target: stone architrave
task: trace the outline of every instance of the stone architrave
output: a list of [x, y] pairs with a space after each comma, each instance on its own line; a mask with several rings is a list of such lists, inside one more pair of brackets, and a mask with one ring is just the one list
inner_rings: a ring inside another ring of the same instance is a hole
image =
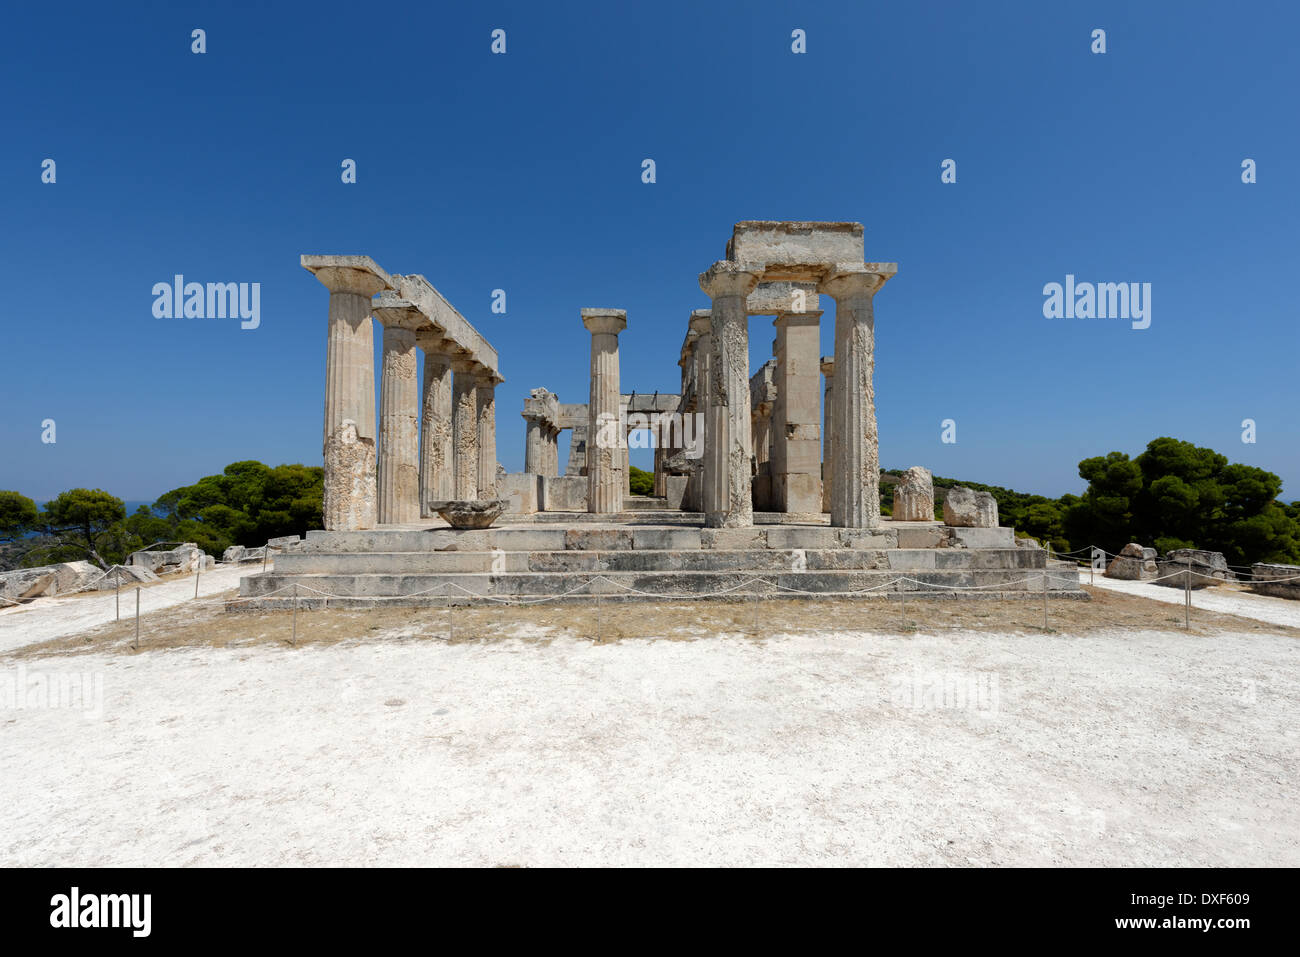
[[976, 491], [964, 486], [956, 486], [946, 490], [943, 505], [944, 524], [956, 527], [977, 527], [996, 528], [999, 524], [997, 503], [992, 494], [984, 491]]
[[831, 526], [858, 528], [880, 525], [878, 439], [873, 386], [874, 344], [873, 296], [897, 268], [892, 264], [841, 263], [833, 266], [819, 288], [836, 301], [835, 338], [835, 372], [837, 380], [833, 395], [833, 430], [835, 437], [831, 503]]
[[710, 407], [706, 415], [705, 458], [705, 524], [709, 527], [748, 527], [753, 525], [753, 508], [751, 492], [751, 453], [747, 311], [746, 298], [758, 283], [761, 271], [738, 262], [723, 259], [699, 276], [700, 287], [711, 300], [712, 340], [710, 358]]
[[935, 521], [933, 477], [930, 471], [922, 467], [914, 466], [906, 470], [894, 491], [894, 502], [892, 516], [894, 521]]
[[598, 308], [580, 310], [584, 327], [592, 334], [591, 367], [587, 455], [588, 471], [588, 511], [595, 514], [613, 514], [623, 510], [626, 476], [625, 450], [620, 447], [621, 425], [619, 421], [621, 396], [620, 388], [618, 336], [627, 326], [626, 312], [622, 310]]
[[451, 345], [438, 334], [417, 333], [417, 344], [424, 353], [420, 431], [420, 517], [431, 517], [434, 513], [428, 503], [450, 500], [454, 497], [452, 395]]
[[477, 479], [477, 498], [484, 501], [493, 501], [496, 497], [497, 464], [496, 445], [495, 400], [496, 379], [492, 374], [478, 375], [475, 390], [475, 411], [477, 426], [477, 452], [478, 456]]
[[453, 376], [453, 454], [454, 498], [461, 501], [475, 500], [478, 496], [478, 456], [477, 363], [470, 359], [458, 358], [452, 360]]
[[392, 286], [393, 280], [367, 256], [303, 256], [299, 262], [330, 290], [327, 345], [323, 440], [324, 470], [323, 493], [324, 522], [326, 530], [351, 530], [373, 528], [377, 524], [375, 395], [372, 308], [371, 296]]

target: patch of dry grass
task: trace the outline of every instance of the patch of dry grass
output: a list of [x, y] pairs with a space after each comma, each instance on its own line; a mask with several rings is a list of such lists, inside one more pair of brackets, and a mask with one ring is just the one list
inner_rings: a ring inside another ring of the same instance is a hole
[[[760, 600], [641, 603], [490, 605], [473, 607], [298, 611], [295, 642], [293, 612], [227, 613], [219, 600], [176, 606], [142, 616], [139, 649], [134, 647], [134, 618], [20, 648], [10, 655], [20, 657], [105, 652], [130, 654], [159, 649], [243, 647], [268, 644], [314, 648], [373, 637], [466, 642], [516, 637], [544, 641], [559, 637], [583, 638], [602, 643], [633, 638], [691, 640], [720, 633], [758, 638], [815, 631], [854, 631], [898, 635], [952, 631], [985, 631], [1043, 633], [1042, 603], [1037, 600], [907, 600], [905, 610], [896, 596], [888, 599], [804, 601]], [[1103, 629], [1170, 630], [1183, 628], [1183, 607], [1088, 587], [1091, 600], [1050, 600], [1047, 634], [1086, 635]], [[1190, 634], [1209, 635], [1224, 631], [1300, 636], [1300, 630], [1193, 608]]]

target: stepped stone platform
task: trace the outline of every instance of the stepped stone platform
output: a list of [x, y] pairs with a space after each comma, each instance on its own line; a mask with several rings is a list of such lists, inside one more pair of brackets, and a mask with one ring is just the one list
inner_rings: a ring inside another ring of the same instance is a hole
[[226, 605], [231, 612], [284, 608], [362, 608], [380, 605], [431, 606], [498, 601], [601, 601], [742, 600], [752, 598], [885, 598], [905, 590], [909, 598], [1041, 598], [1045, 584], [1052, 598], [1085, 598], [1073, 564], [1051, 562], [1042, 548], [1017, 546], [1011, 528], [958, 528], [935, 522], [884, 523], [873, 530], [814, 525], [759, 522], [752, 528], [704, 528], [697, 515], [646, 510], [630, 520], [576, 521], [582, 513], [570, 513], [568, 523], [519, 521], [483, 530], [454, 530], [438, 520], [362, 531], [316, 531], [275, 557], [274, 569], [242, 578], [239, 597]]

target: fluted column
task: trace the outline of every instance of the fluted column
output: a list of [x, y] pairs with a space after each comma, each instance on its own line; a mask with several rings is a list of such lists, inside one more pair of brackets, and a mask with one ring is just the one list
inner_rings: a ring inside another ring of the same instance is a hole
[[[691, 371], [695, 384], [695, 403], [691, 413], [698, 414], [705, 423], [704, 429], [691, 432], [701, 451], [706, 448], [707, 424], [712, 395], [709, 376], [712, 335], [711, 310], [693, 310], [689, 322], [689, 329], [695, 336], [690, 359], [693, 366]], [[707, 512], [706, 491], [710, 484], [707, 479], [709, 465], [707, 453], [699, 460], [700, 468], [690, 471], [683, 499], [683, 510]]]
[[705, 477], [706, 507], [705, 524], [710, 527], [746, 527], [754, 524], [751, 490], [748, 337], [746, 299], [760, 278], [760, 273], [736, 262], [720, 261], [699, 277], [701, 289], [711, 298], [712, 342], [710, 365], [712, 406], [706, 418], [705, 460], [708, 464]]
[[495, 409], [495, 399], [496, 377], [490, 373], [479, 377], [476, 386], [476, 413], [478, 433], [477, 497], [482, 500], [492, 500], [496, 499], [497, 463]]
[[419, 392], [415, 332], [407, 326], [389, 322], [384, 325], [382, 349], [381, 408], [378, 469], [378, 517], [380, 525], [416, 522], [420, 519], [418, 428]]
[[546, 432], [546, 476], [559, 476], [559, 460], [558, 445], [559, 429], [548, 426]]
[[627, 325], [625, 310], [583, 309], [581, 313], [584, 326], [592, 333], [588, 439], [588, 511], [597, 514], [612, 514], [622, 510], [625, 478], [624, 451], [618, 442], [622, 427], [619, 417], [620, 396], [618, 335]]
[[839, 527], [870, 528], [880, 524], [878, 439], [873, 387], [874, 341], [873, 294], [888, 276], [862, 265], [842, 265], [836, 267], [822, 283], [821, 289], [836, 300], [835, 341], [835, 375], [837, 380], [833, 393], [832, 429], [835, 436], [831, 501], [831, 525]]
[[825, 389], [823, 409], [823, 451], [822, 474], [822, 502], [821, 511], [828, 513], [831, 509], [831, 491], [833, 486], [834, 436], [832, 417], [833, 409], [834, 361], [832, 357], [822, 357], [820, 367], [825, 379]]
[[530, 474], [547, 475], [548, 445], [547, 428], [539, 414], [525, 411], [522, 415], [526, 422], [526, 442], [524, 471]]
[[423, 392], [420, 431], [420, 509], [422, 518], [434, 514], [429, 503], [449, 500], [454, 497], [453, 453], [452, 390], [451, 358], [446, 351], [448, 343], [436, 334], [417, 333], [417, 344], [424, 352]]
[[[390, 284], [373, 270], [368, 257], [303, 257], [303, 263], [330, 292], [328, 321], [323, 439], [323, 519], [326, 530], [351, 530], [373, 528], [377, 520], [375, 398], [372, 308], [371, 298]], [[343, 264], [353, 261], [369, 265], [365, 269]]]
[[473, 500], [478, 498], [478, 444], [477, 377], [478, 364], [472, 359], [457, 358], [452, 361], [453, 377], [453, 449], [454, 499], [459, 500]]

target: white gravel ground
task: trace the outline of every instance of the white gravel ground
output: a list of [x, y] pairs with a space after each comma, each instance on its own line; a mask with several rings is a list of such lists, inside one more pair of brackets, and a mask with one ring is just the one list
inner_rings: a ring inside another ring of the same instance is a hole
[[[1054, 636], [977, 633], [898, 637], [855, 633], [684, 641], [443, 643], [374, 633], [363, 643], [293, 649], [268, 646], [44, 658], [23, 661], [23, 681], [77, 672], [103, 682], [101, 715], [50, 707], [0, 708], [0, 865], [818, 865], [1300, 865], [1297, 641], [1279, 636], [1234, 634], [1200, 637], [1173, 631]], [[0, 660], [0, 677], [14, 682], [19, 662]], [[977, 691], [965, 703], [953, 692], [958, 686]]]
[[[1198, 609], [1241, 616], [1267, 623], [1300, 628], [1300, 601], [1263, 595], [1216, 586], [1191, 592], [1192, 615]], [[1164, 603], [1184, 605], [1186, 599], [1184, 590], [1146, 582], [1109, 579], [1097, 573], [1090, 583], [1088, 571], [1084, 570], [1080, 574], [1083, 583]]]
[[[0, 608], [0, 654], [23, 646], [76, 633], [115, 621], [117, 599], [114, 590], [38, 599], [25, 605]], [[195, 585], [193, 575], [139, 589], [141, 615], [195, 599]], [[237, 588], [241, 577], [262, 571], [261, 563], [241, 565], [221, 565], [199, 576], [199, 599]], [[123, 619], [134, 617], [136, 605], [135, 587], [121, 589], [121, 614]]]

